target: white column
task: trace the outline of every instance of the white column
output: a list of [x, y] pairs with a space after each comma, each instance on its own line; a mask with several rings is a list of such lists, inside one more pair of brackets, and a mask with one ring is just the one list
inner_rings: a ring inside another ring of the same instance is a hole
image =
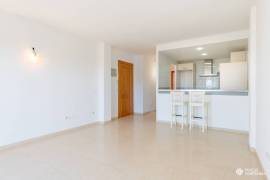
[[256, 7], [252, 7], [251, 11], [250, 20], [250, 27], [249, 46], [249, 58], [248, 62], [249, 70], [249, 86], [250, 114], [250, 121], [249, 140], [249, 146], [252, 148], [256, 149]]
[[98, 67], [99, 67], [97, 76], [99, 83], [99, 90], [98, 95], [99, 93], [98, 102], [98, 110], [99, 108], [98, 117], [98, 121], [103, 122], [110, 121], [111, 119], [111, 47], [103, 42], [98, 43]]

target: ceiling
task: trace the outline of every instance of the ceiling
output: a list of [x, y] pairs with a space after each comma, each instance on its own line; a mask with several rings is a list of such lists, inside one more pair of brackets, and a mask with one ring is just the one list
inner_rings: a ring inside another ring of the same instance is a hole
[[[171, 58], [175, 60], [182, 61], [200, 60], [209, 59], [219, 59], [228, 58], [230, 57], [230, 53], [236, 51], [240, 51], [247, 50], [248, 48], [248, 39], [244, 39], [240, 40], [237, 40], [219, 43], [193, 47], [177, 49], [170, 50], [164, 51], [162, 53]], [[204, 50], [198, 50], [196, 49], [200, 47], [204, 48], [202, 49]], [[203, 52], [204, 53], [208, 54], [206, 56], [202, 56]]]
[[50, 25], [92, 40], [102, 40], [116, 47], [136, 52], [146, 52], [153, 51], [156, 44], [185, 39], [233, 31], [247, 29], [249, 20], [249, 9], [253, 0], [9, 0], [7, 1], [0, 1], [0, 9], [4, 11], [31, 18]]

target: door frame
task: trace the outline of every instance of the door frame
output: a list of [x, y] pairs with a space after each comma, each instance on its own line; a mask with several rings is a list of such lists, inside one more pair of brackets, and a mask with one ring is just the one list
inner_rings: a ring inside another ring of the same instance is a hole
[[119, 108], [120, 110], [120, 104], [121, 98], [119, 94], [120, 94], [119, 81], [120, 77], [119, 76], [120, 76], [119, 69], [120, 64], [124, 64], [132, 66], [131, 67], [132, 72], [131, 73], [131, 93], [130, 91], [131, 95], [130, 94], [131, 98], [131, 111], [130, 115], [132, 115], [134, 112], [134, 88], [133, 90], [134, 84], [133, 85], [134, 81], [134, 67], [132, 63], [128, 62], [125, 60], [123, 60], [119, 59], [118, 61], [118, 65], [117, 65], [118, 67], [118, 118], [124, 117], [125, 115], [120, 114]]

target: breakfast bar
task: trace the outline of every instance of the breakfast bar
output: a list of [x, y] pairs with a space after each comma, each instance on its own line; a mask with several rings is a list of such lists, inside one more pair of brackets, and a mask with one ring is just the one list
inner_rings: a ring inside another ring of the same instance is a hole
[[157, 95], [157, 121], [166, 122], [170, 122], [172, 117], [171, 113], [172, 109], [171, 95], [169, 94], [173, 91], [180, 91], [185, 92], [188, 97], [189, 92], [194, 91], [205, 91], [207, 99], [208, 105], [208, 127], [213, 128], [228, 130], [239, 131], [247, 132], [249, 128], [249, 114], [247, 113], [249, 109], [249, 105], [248, 91], [235, 91], [215, 90], [193, 89], [177, 89], [179, 90], [159, 89]]

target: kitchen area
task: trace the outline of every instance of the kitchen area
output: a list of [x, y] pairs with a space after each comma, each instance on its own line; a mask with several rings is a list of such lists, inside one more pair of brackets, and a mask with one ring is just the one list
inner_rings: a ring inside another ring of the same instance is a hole
[[166, 122], [170, 122], [172, 117], [172, 104], [171, 93], [179, 91], [185, 93], [187, 97], [193, 92], [205, 92], [207, 104], [207, 115], [208, 127], [213, 128], [233, 131], [248, 132], [249, 128], [249, 108], [248, 85], [248, 39], [246, 38], [228, 41], [191, 46], [180, 48], [167, 48], [164, 50], [158, 50], [158, 73], [157, 96], [157, 121]]

